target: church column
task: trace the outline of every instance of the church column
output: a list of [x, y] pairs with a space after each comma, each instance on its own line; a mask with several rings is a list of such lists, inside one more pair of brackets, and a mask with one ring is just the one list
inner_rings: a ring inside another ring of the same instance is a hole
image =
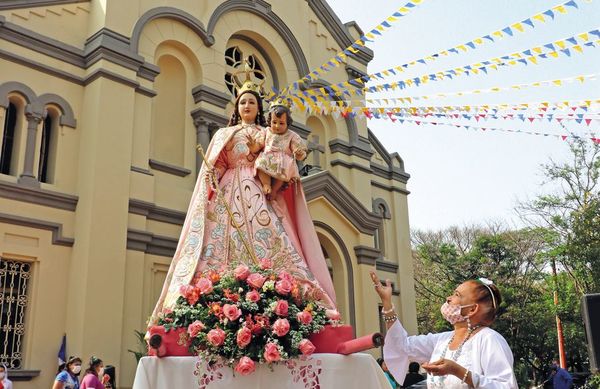
[[34, 167], [35, 150], [37, 135], [37, 130], [45, 115], [41, 107], [33, 106], [30, 104], [27, 105], [25, 115], [28, 123], [27, 130], [26, 149], [25, 154], [23, 171], [18, 180], [19, 183], [23, 183], [31, 186], [35, 186], [39, 187], [39, 182], [36, 178], [33, 171]]
[[[325, 148], [319, 142], [319, 135], [311, 135], [311, 139], [308, 143], [308, 148], [312, 156], [312, 162], [310, 170], [311, 173], [316, 173], [314, 172], [322, 171], [321, 158], [321, 153], [325, 153]], [[304, 162], [306, 163], [306, 159]]]
[[[210, 133], [209, 129], [210, 123], [201, 117], [194, 118], [194, 124], [196, 128], [196, 143], [202, 146], [204, 152], [206, 151], [210, 142]], [[198, 175], [203, 162], [202, 155], [198, 152], [196, 155], [196, 171]]]

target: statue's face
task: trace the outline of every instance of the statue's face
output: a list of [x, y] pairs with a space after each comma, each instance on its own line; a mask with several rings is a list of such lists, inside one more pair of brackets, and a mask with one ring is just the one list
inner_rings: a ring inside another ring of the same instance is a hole
[[254, 123], [256, 119], [258, 112], [258, 102], [255, 96], [251, 93], [245, 93], [239, 98], [238, 103], [238, 112], [244, 123]]

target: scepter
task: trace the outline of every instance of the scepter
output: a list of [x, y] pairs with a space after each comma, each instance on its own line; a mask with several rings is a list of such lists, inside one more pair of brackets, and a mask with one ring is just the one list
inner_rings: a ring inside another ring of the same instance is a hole
[[211, 182], [211, 187], [213, 187], [215, 191], [217, 196], [217, 200], [223, 205], [227, 212], [231, 220], [231, 222], [238, 234], [242, 243], [250, 256], [254, 264], [258, 265], [258, 261], [254, 252], [254, 250], [251, 250], [250, 246], [242, 233], [241, 228], [236, 221], [229, 205], [223, 196], [222, 192], [218, 186], [218, 180], [215, 174], [214, 168], [209, 162], [206, 157], [204, 150], [201, 144], [197, 144], [196, 148], [201, 155], [205, 165], [207, 166], [208, 171], [207, 173]]

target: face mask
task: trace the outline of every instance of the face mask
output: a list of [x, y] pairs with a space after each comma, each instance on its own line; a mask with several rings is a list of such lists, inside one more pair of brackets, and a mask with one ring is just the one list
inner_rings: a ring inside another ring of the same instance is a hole
[[450, 304], [446, 302], [442, 305], [440, 310], [443, 316], [449, 323], [453, 325], [456, 323], [464, 321], [467, 319], [467, 316], [463, 316], [461, 313], [462, 308], [471, 306], [476, 304], [462, 305]]
[[79, 374], [81, 370], [81, 366], [79, 365], [75, 365], [72, 369], [72, 373], [76, 375]]
[[98, 375], [100, 378], [103, 377], [104, 373], [104, 368], [101, 368], [99, 372], [98, 371]]

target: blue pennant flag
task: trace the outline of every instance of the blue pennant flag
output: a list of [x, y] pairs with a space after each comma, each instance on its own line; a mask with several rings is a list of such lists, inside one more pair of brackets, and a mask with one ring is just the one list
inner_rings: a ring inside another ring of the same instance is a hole
[[561, 50], [561, 52], [565, 53], [569, 58], [571, 55], [570, 50], [568, 49], [563, 49], [565, 50]]
[[576, 2], [573, 0], [571, 0], [567, 2], [563, 5], [570, 6], [571, 6], [575, 8], [578, 8], [578, 6]]
[[552, 10], [548, 10], [544, 12], [543, 13], [543, 14], [549, 16], [553, 19], [554, 19], [554, 14]]
[[528, 26], [534, 27], [534, 24], [532, 20], [528, 18], [528, 19], [523, 20], [522, 23], [525, 24], [530, 25]]
[[492, 42], [494, 42], [494, 40], [490, 35], [486, 35], [482, 38], [490, 40]]
[[465, 44], [473, 49], [475, 49], [475, 45], [474, 42], [471, 41], [467, 43]]
[[545, 44], [544, 47], [549, 48], [551, 50], [555, 51], [555, 46], [551, 43], [547, 44]]
[[566, 40], [574, 45], [578, 44], [577, 43], [577, 40], [573, 37], [569, 37], [571, 38], [567, 38]]
[[380, 24], [383, 26], [388, 28], [392, 26], [386, 21], [384, 21]]
[[513, 36], [513, 33], [510, 27], [507, 27], [501, 30], [511, 36]]
[[62, 338], [61, 345], [58, 352], [58, 364], [59, 366], [65, 364], [67, 359], [66, 354], [66, 334], [64, 334]]

